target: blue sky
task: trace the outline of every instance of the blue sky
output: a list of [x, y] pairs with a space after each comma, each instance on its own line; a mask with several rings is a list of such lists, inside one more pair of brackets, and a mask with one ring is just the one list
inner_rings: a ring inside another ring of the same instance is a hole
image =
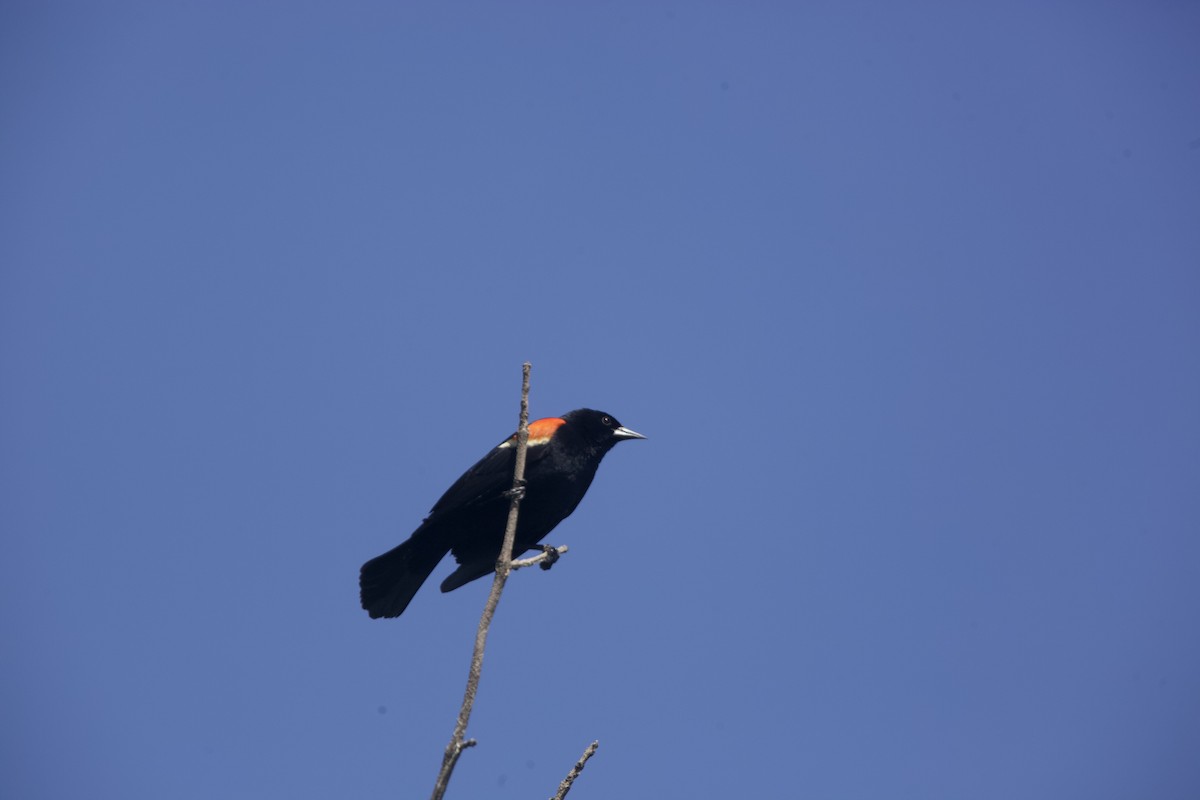
[[521, 361], [533, 362], [533, 416], [597, 406], [650, 437], [611, 452], [581, 509], [550, 538], [572, 550], [551, 572], [519, 572], [500, 603], [466, 752], [448, 796], [548, 797], [590, 740], [601, 744], [571, 797], [1195, 798], [1200, 786], [1200, 190], [1200, 8], [1191, 3], [822, 4], [8, 3], [0, 15], [0, 630], [4, 638], [0, 772], [5, 796], [25, 798], [425, 797], [454, 724], [486, 581], [441, 596], [445, 565], [399, 621], [371, 621], [357, 605], [357, 567], [405, 538], [453, 479], [516, 426]]

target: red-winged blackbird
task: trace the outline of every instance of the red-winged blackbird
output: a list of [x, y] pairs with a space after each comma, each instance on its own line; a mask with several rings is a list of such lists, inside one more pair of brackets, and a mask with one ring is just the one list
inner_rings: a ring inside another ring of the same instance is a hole
[[[372, 618], [399, 616], [447, 552], [452, 552], [459, 566], [440, 586], [445, 593], [495, 571], [507, 521], [515, 463], [516, 433], [483, 457], [446, 491], [417, 530], [403, 544], [363, 564], [360, 575], [361, 602]], [[612, 416], [592, 409], [577, 409], [557, 418], [545, 418], [530, 423], [525, 478], [526, 492], [520, 506], [513, 557], [531, 548], [573, 512], [586, 493], [605, 454], [621, 440], [646, 438], [622, 425]]]

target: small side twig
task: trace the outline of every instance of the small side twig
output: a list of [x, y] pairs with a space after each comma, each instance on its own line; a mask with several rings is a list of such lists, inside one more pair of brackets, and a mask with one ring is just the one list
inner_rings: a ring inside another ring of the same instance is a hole
[[557, 792], [550, 800], [564, 800], [573, 783], [579, 776], [583, 770], [586, 763], [595, 753], [598, 747], [598, 741], [593, 741], [585, 751], [580, 759], [574, 766], [563, 781], [560, 784]]
[[475, 745], [475, 741], [464, 738], [478, 688], [487, 636], [500, 596], [512, 567], [512, 557], [520, 503], [524, 495], [524, 477], [528, 439], [528, 404], [531, 364], [526, 361], [523, 365], [522, 391], [515, 466], [509, 513], [501, 551], [498, 557], [494, 580], [479, 623], [465, 692], [453, 735], [445, 750], [442, 765], [437, 777], [431, 800], [442, 800], [450, 777], [464, 749]]
[[517, 559], [512, 561], [511, 566], [512, 570], [515, 570], [541, 564], [542, 569], [549, 569], [551, 565], [557, 561], [561, 556], [569, 551], [569, 547], [565, 545], [556, 547], [550, 546], [542, 546], [542, 552], [534, 556], [522, 559]]

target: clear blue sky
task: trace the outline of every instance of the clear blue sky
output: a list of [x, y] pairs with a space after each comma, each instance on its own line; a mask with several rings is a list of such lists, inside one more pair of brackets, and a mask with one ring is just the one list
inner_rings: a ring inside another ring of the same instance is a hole
[[371, 621], [357, 605], [357, 567], [405, 538], [455, 476], [516, 427], [521, 361], [532, 361], [535, 417], [593, 405], [651, 438], [615, 449], [578, 512], [551, 537], [572, 551], [553, 571], [518, 573], [499, 609], [467, 752], [450, 797], [547, 797], [592, 738], [602, 745], [571, 797], [1052, 798], [1191, 800], [1200, 793], [1200, 5], [1184, 2], [943, 4], [6, 2], [0, 12], [0, 702], [0, 794], [16, 799], [426, 797], [453, 725], [486, 582], [441, 596], [445, 565], [399, 621]]

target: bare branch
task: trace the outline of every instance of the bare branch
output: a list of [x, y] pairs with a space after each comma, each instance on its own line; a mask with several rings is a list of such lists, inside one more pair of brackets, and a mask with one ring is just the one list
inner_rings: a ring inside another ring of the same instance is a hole
[[520, 559], [516, 559], [511, 562], [511, 569], [515, 570], [541, 564], [543, 569], [549, 569], [551, 564], [557, 561], [559, 557], [569, 551], [568, 545], [556, 546], [558, 547], [547, 546], [543, 546], [543, 551], [537, 555], [528, 558]]
[[463, 740], [478, 688], [488, 632], [507, 578], [512, 568], [512, 557], [520, 503], [524, 495], [524, 476], [528, 438], [528, 404], [531, 364], [526, 361], [523, 365], [522, 390], [515, 466], [509, 513], [502, 546], [497, 562], [494, 580], [479, 623], [464, 697], [452, 738], [446, 748], [431, 800], [441, 800], [444, 796], [450, 776], [463, 750], [475, 744], [474, 740]]
[[595, 753], [598, 747], [598, 741], [593, 741], [585, 751], [580, 759], [560, 784], [557, 792], [550, 800], [564, 800], [573, 783], [580, 775], [586, 763]]

